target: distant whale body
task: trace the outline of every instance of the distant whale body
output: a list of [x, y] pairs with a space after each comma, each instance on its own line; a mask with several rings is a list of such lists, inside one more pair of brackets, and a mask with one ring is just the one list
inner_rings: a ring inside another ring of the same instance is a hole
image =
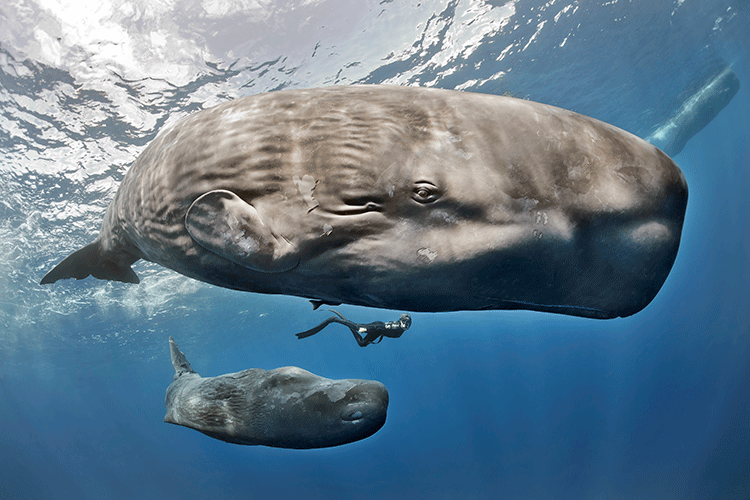
[[184, 355], [170, 336], [169, 341], [172, 361], [175, 371], [174, 380], [167, 390], [165, 402], [166, 409], [165, 422], [189, 427], [217, 439], [236, 444], [302, 449], [333, 447], [367, 438], [379, 430], [385, 423], [389, 396], [384, 385], [376, 381], [352, 379], [334, 380], [323, 378], [296, 367], [287, 367], [271, 370], [251, 369], [215, 377], [202, 377], [195, 373]]
[[42, 279], [42, 283], [90, 276], [133, 283], [140, 281], [130, 266], [140, 258], [155, 262], [193, 278], [231, 289], [305, 297], [320, 305], [344, 303], [410, 311], [526, 309], [597, 318], [628, 316], [644, 308], [659, 291], [676, 258], [687, 200], [687, 184], [679, 168], [655, 146], [611, 125], [559, 108], [513, 98], [447, 90], [375, 85], [361, 85], [303, 90], [285, 90], [243, 98], [198, 112], [162, 130], [131, 166], [106, 213], [97, 240], [64, 259]]
[[729, 68], [727, 68], [709, 81], [697, 92], [684, 102], [676, 114], [659, 126], [646, 140], [661, 149], [671, 157], [681, 152], [689, 140], [712, 121], [724, 107], [726, 107], [740, 88], [740, 82], [738, 76]]

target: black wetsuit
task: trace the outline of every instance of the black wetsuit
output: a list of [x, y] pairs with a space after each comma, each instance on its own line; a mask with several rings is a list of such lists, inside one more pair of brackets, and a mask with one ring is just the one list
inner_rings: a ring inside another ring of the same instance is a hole
[[359, 324], [349, 321], [338, 312], [331, 310], [338, 317], [330, 317], [315, 328], [296, 334], [299, 339], [307, 338], [317, 333], [332, 323], [339, 323], [345, 325], [351, 330], [358, 344], [362, 347], [372, 344], [379, 343], [383, 337], [396, 338], [400, 337], [411, 325], [411, 317], [407, 314], [402, 314], [399, 320], [385, 323], [379, 321], [366, 324]]

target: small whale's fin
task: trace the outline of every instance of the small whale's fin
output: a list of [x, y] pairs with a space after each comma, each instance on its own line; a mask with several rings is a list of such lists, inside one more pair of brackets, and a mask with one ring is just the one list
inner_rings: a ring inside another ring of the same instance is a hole
[[175, 379], [185, 373], [195, 373], [190, 364], [182, 352], [178, 349], [177, 345], [170, 335], [169, 340], [171, 359], [175, 373]]
[[315, 299], [311, 299], [310, 301], [313, 307], [313, 310], [316, 310], [323, 305], [333, 306], [337, 306], [341, 305], [341, 302], [333, 302], [325, 300]]
[[80, 280], [91, 275], [99, 279], [117, 281], [136, 284], [140, 281], [138, 277], [128, 264], [113, 261], [104, 257], [102, 251], [101, 244], [98, 240], [72, 253], [45, 275], [39, 284], [50, 284], [62, 279], [74, 278]]
[[276, 273], [288, 271], [295, 268], [299, 262], [299, 257], [294, 245], [281, 235], [274, 233], [273, 220], [266, 220], [258, 210], [231, 191], [223, 190], [214, 190], [204, 194], [194, 201], [186, 213], [185, 225], [188, 232], [194, 240], [204, 248], [232, 262], [249, 269], [265, 273]]

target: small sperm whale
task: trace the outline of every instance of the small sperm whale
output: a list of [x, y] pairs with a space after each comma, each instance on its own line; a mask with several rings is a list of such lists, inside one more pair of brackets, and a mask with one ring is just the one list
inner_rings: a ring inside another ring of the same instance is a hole
[[301, 339], [309, 337], [319, 332], [331, 323], [339, 323], [348, 327], [352, 333], [359, 346], [364, 347], [371, 344], [378, 344], [384, 337], [395, 338], [399, 338], [411, 325], [411, 318], [409, 314], [402, 314], [398, 320], [384, 323], [380, 321], [364, 324], [360, 324], [352, 322], [336, 311], [329, 310], [339, 317], [331, 317], [312, 329], [302, 332], [296, 334], [297, 338]]
[[189, 427], [216, 439], [235, 444], [301, 449], [333, 447], [364, 439], [374, 434], [384, 425], [389, 398], [385, 387], [381, 382], [355, 379], [330, 380], [296, 367], [285, 367], [272, 370], [254, 369], [213, 377], [202, 377], [195, 372], [171, 336], [169, 340], [172, 363], [175, 371], [174, 380], [167, 389], [165, 401], [166, 411], [165, 422]]

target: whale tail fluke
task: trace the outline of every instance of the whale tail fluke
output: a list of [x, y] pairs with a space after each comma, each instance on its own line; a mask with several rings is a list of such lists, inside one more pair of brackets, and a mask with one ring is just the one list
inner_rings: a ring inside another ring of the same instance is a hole
[[671, 157], [675, 156], [681, 152], [689, 140], [710, 123], [730, 102], [737, 93], [740, 87], [740, 80], [730, 67], [726, 67], [723, 71], [708, 81], [697, 91], [685, 101], [675, 114], [663, 123], [645, 139]]
[[175, 372], [175, 378], [176, 378], [185, 373], [195, 373], [185, 356], [179, 349], [176, 343], [170, 335], [169, 340], [171, 359]]
[[72, 253], [45, 275], [39, 284], [50, 284], [62, 279], [74, 278], [81, 280], [91, 275], [99, 279], [117, 281], [136, 284], [140, 281], [138, 277], [128, 264], [113, 261], [104, 257], [100, 243], [98, 240]]

